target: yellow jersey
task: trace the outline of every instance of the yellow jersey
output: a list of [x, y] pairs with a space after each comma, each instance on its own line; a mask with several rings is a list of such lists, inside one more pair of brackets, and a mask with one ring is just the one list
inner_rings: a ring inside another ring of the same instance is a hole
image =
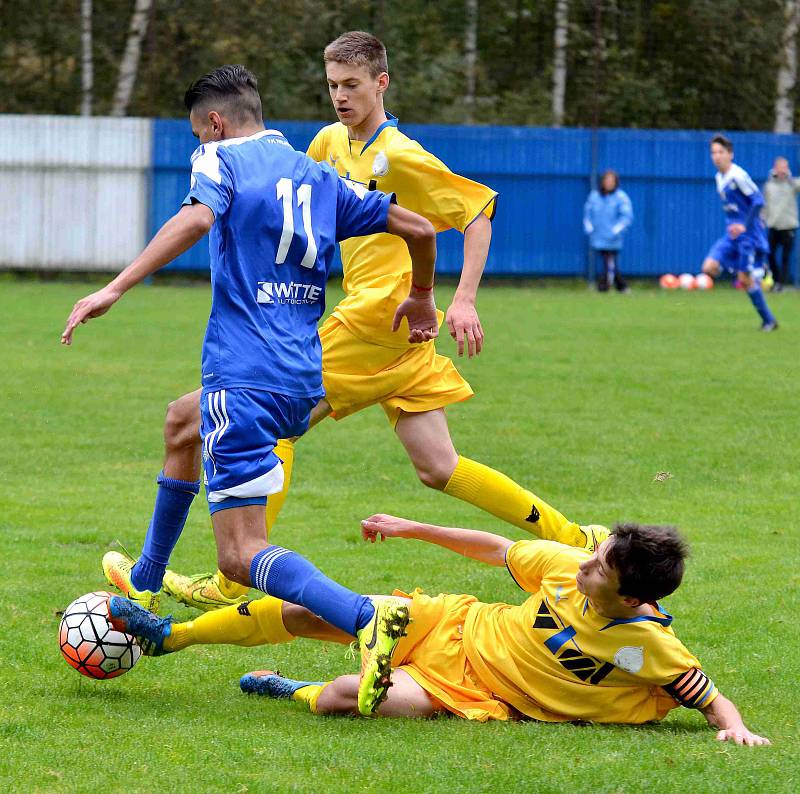
[[599, 722], [640, 723], [660, 719], [679, 704], [662, 688], [695, 679], [702, 681], [702, 691], [692, 693], [692, 705], [705, 708], [718, 694], [712, 682], [699, 672], [699, 662], [672, 633], [670, 616], [656, 608], [655, 615], [613, 620], [598, 614], [575, 586], [579, 564], [588, 557], [588, 552], [551, 541], [531, 540], [516, 542], [507, 552], [507, 568], [519, 586], [533, 595], [519, 606], [475, 603], [469, 610], [463, 629], [463, 640], [467, 657], [481, 681], [499, 698], [529, 717], [546, 721], [586, 720]]
[[[444, 164], [397, 128], [397, 119], [390, 116], [368, 142], [350, 140], [347, 127], [337, 122], [322, 129], [311, 142], [307, 153], [312, 159], [332, 165], [341, 176], [372, 189], [395, 194], [399, 205], [426, 217], [438, 232], [453, 228], [463, 232], [475, 218], [484, 212], [490, 219], [494, 213], [497, 193], [489, 188], [452, 172]], [[396, 307], [408, 296], [411, 284], [411, 261], [405, 242], [397, 236], [383, 233], [345, 240], [340, 244], [345, 297], [331, 313], [359, 337], [372, 343], [395, 348], [408, 348], [407, 331], [390, 331]]]

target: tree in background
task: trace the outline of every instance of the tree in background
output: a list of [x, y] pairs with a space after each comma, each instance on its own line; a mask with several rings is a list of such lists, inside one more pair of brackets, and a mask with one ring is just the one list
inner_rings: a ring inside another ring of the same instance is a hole
[[[392, 78], [386, 105], [405, 122], [510, 124], [590, 126], [597, 110], [605, 126], [679, 128], [772, 129], [776, 119], [776, 102], [782, 93], [782, 114], [795, 115], [797, 86], [778, 79], [782, 53], [796, 41], [783, 18], [787, 0], [575, 0], [568, 7], [568, 47], [560, 52], [563, 0], [393, 0], [172, 0], [160, 3], [145, 0], [151, 8], [141, 28], [133, 26], [132, 0], [93, 1], [93, 112], [108, 115], [117, 99], [117, 111], [132, 115], [183, 116], [182, 95], [191, 80], [221, 63], [244, 62], [260, 77], [266, 114], [271, 118], [332, 119], [320, 58], [323, 46], [346, 29], [374, 30], [388, 45]], [[81, 0], [40, 0], [30, 4], [0, 4], [0, 112], [78, 113], [82, 102]], [[595, 86], [595, 53], [599, 51], [602, 80]], [[477, 27], [472, 24], [472, 8], [479, 11]], [[599, 13], [602, 29], [594, 28]]]
[[779, 133], [791, 133], [793, 129], [795, 103], [794, 98], [794, 91], [797, 80], [797, 61], [796, 42], [798, 30], [800, 23], [800, 0], [786, 0], [784, 8], [785, 26], [782, 37], [780, 53], [781, 57], [778, 69], [776, 90], [774, 132]]

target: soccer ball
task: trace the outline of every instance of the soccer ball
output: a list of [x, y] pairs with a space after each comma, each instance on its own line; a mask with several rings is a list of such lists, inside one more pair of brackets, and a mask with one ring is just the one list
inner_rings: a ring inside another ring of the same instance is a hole
[[708, 274], [702, 273], [695, 278], [695, 282], [696, 288], [701, 290], [705, 290], [713, 288], [714, 281]]
[[678, 277], [672, 274], [668, 273], [661, 276], [659, 280], [659, 284], [661, 288], [666, 289], [675, 289], [679, 287], [679, 281]]
[[685, 290], [694, 290], [697, 286], [695, 277], [689, 273], [682, 273], [678, 278], [680, 287]]
[[111, 594], [102, 590], [81, 596], [71, 603], [63, 613], [59, 629], [59, 643], [61, 652], [67, 663], [83, 675], [95, 679], [105, 679], [117, 677], [131, 669], [141, 656], [141, 650], [134, 637], [128, 634], [115, 630], [109, 621], [108, 600]]

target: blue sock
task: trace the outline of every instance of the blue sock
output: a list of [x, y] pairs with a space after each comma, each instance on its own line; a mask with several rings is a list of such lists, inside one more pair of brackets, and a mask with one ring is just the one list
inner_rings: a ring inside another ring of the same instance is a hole
[[298, 553], [278, 546], [271, 545], [254, 556], [250, 568], [250, 578], [252, 586], [270, 595], [305, 607], [330, 624], [353, 636], [368, 623], [374, 613], [374, 608], [369, 598], [349, 590], [326, 576]]
[[762, 290], [760, 284], [756, 283], [752, 288], [748, 290], [748, 295], [753, 305], [764, 323], [772, 323], [776, 322], [774, 316], [768, 307]]
[[162, 579], [171, 554], [184, 527], [192, 501], [199, 491], [200, 483], [180, 480], [166, 477], [163, 471], [157, 477], [158, 488], [153, 515], [147, 531], [142, 553], [132, 570], [131, 581], [136, 590], [149, 590], [155, 592], [161, 589]]

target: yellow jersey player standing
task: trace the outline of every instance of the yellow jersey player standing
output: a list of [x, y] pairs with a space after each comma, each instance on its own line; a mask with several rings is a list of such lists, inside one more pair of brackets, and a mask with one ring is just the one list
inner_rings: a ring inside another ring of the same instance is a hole
[[[539, 537], [593, 550], [600, 537], [574, 523], [548, 521], [540, 512], [533, 494], [500, 472], [458, 454], [451, 439], [444, 408], [472, 396], [472, 390], [448, 357], [438, 354], [433, 342], [410, 344], [407, 331], [393, 327], [393, 316], [406, 295], [430, 295], [430, 284], [412, 284], [409, 251], [387, 234], [374, 234], [341, 243], [345, 296], [320, 329], [325, 396], [312, 412], [309, 429], [330, 414], [336, 421], [375, 403], [382, 405], [422, 484], [465, 501]], [[323, 55], [330, 94], [339, 121], [322, 129], [309, 146], [308, 155], [335, 168], [339, 175], [362, 189], [395, 193], [399, 205], [418, 212], [440, 232], [453, 227], [464, 234], [464, 261], [456, 293], [444, 319], [460, 354], [479, 355], [485, 338], [474, 303], [490, 245], [497, 192], [454, 172], [398, 129], [398, 120], [384, 109], [384, 95], [390, 84], [386, 51], [382, 43], [368, 32], [347, 32], [327, 46]], [[199, 391], [186, 395], [170, 405], [165, 426], [166, 456], [162, 479], [192, 484], [199, 477]], [[187, 577], [168, 571], [162, 583], [167, 593], [186, 604], [207, 610], [243, 600], [246, 590], [218, 573]], [[135, 561], [117, 552], [109, 552], [103, 560], [108, 581], [139, 603], [153, 603], [152, 593], [139, 597]], [[275, 451], [284, 464], [283, 492], [268, 497], [267, 528], [272, 528], [289, 487], [293, 457], [292, 439], [278, 443]], [[170, 501], [158, 500], [147, 534], [158, 536], [162, 525], [171, 533], [159, 546], [171, 549], [178, 540], [173, 528], [182, 522], [160, 511]]]

